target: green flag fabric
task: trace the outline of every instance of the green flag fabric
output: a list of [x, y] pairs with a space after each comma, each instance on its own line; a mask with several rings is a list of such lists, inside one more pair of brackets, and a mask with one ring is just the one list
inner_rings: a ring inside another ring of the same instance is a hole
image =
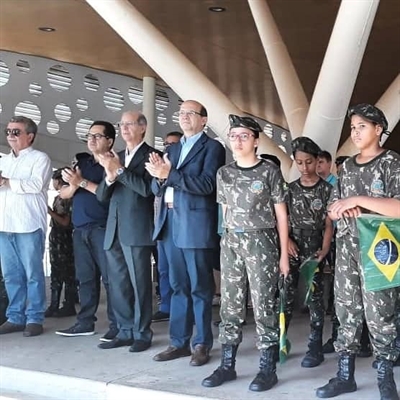
[[280, 333], [279, 342], [279, 360], [282, 365], [287, 359], [291, 346], [289, 340], [287, 339], [286, 324], [285, 309], [286, 299], [285, 284], [283, 279], [281, 276], [279, 283], [278, 282], [279, 288], [280, 312], [279, 315], [279, 329]]
[[311, 296], [314, 291], [315, 287], [313, 281], [315, 273], [318, 271], [319, 266], [319, 262], [314, 255], [307, 258], [300, 266], [300, 274], [303, 278], [305, 282], [307, 287], [307, 291], [305, 299], [304, 304], [308, 304], [310, 300]]
[[360, 256], [364, 275], [365, 289], [368, 291], [377, 291], [400, 286], [400, 219], [393, 218], [370, 214], [362, 214], [356, 220], [359, 233], [360, 243]]

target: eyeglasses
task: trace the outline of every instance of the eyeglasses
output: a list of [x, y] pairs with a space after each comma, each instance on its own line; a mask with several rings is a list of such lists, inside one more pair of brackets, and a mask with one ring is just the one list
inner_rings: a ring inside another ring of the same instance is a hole
[[96, 140], [97, 141], [102, 139], [103, 138], [107, 138], [107, 136], [102, 134], [90, 134], [90, 133], [86, 136], [88, 141], [92, 139]]
[[177, 112], [179, 117], [183, 117], [187, 116], [189, 117], [197, 115], [202, 116], [202, 114], [196, 111], [192, 110], [188, 111], [181, 110]]
[[254, 135], [253, 134], [245, 133], [241, 133], [237, 134], [229, 133], [227, 136], [230, 141], [235, 141], [239, 139], [243, 142], [246, 141], [252, 136], [254, 137]]
[[139, 124], [138, 123], [137, 121], [126, 121], [128, 122], [120, 121], [122, 122], [118, 122], [117, 125], [120, 128], [124, 126], [128, 127], [128, 128]]
[[20, 136], [23, 132], [20, 129], [16, 128], [12, 129], [6, 128], [5, 131], [4, 130], [6, 136], [11, 136], [11, 135], [16, 137]]

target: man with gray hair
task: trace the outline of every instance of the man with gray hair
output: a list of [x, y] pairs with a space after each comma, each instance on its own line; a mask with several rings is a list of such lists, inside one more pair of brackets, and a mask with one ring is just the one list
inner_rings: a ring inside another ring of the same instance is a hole
[[147, 124], [146, 118], [142, 113], [134, 111], [124, 112], [119, 125], [122, 138], [126, 144], [126, 149], [118, 153], [113, 152], [100, 156], [100, 163], [105, 168], [106, 178], [99, 184], [96, 193], [100, 202], [110, 201], [104, 246], [109, 266], [109, 280], [111, 301], [118, 325], [119, 333], [111, 342], [98, 344], [100, 349], [111, 349], [130, 345], [130, 352], [140, 352], [149, 348], [152, 340], [152, 332], [150, 328], [152, 313], [151, 253], [154, 246], [152, 236], [154, 225], [154, 196], [151, 189], [152, 178], [145, 168], [145, 163], [148, 159], [150, 154], [156, 150], [148, 145], [144, 141]]
[[5, 334], [22, 331], [25, 337], [37, 336], [43, 333], [43, 324], [46, 305], [44, 272], [43, 267], [43, 258], [45, 246], [45, 236], [47, 225], [47, 209], [48, 205], [47, 194], [52, 172], [50, 158], [43, 152], [35, 150], [32, 146], [37, 133], [37, 124], [27, 117], [15, 116], [10, 120], [5, 131], [11, 150], [10, 154], [0, 159], [0, 259], [9, 301], [6, 315], [8, 320], [0, 326], [0, 334]]

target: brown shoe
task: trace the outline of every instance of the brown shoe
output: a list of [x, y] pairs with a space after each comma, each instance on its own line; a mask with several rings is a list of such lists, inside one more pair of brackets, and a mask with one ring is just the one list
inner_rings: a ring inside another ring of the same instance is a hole
[[209, 349], [206, 345], [200, 344], [199, 344], [195, 346], [194, 351], [191, 358], [190, 365], [193, 366], [201, 366], [205, 364], [209, 361], [210, 357], [209, 353]]
[[186, 357], [191, 355], [191, 353], [190, 349], [186, 348], [178, 348], [174, 346], [168, 346], [168, 348], [164, 351], [155, 355], [153, 358], [154, 361], [168, 361], [183, 357]]
[[2, 334], [6, 334], [11, 333], [24, 331], [25, 327], [25, 325], [22, 325], [16, 324], [6, 321], [0, 327], [0, 335]]
[[42, 334], [43, 332], [43, 326], [40, 324], [32, 323], [28, 323], [23, 333], [24, 338], [25, 337], [29, 337], [38, 336]]

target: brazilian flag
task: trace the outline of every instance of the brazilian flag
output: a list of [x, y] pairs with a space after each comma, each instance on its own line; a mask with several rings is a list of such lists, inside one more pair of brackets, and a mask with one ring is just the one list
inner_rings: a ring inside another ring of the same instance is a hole
[[400, 219], [371, 214], [362, 214], [357, 219], [357, 227], [359, 232], [360, 244], [360, 253], [365, 283], [365, 289], [368, 291], [376, 291], [400, 286]]
[[280, 311], [279, 316], [279, 329], [280, 333], [279, 342], [279, 360], [282, 365], [285, 362], [287, 358], [291, 348], [291, 344], [287, 338], [286, 326], [285, 307], [286, 303], [286, 299], [285, 282], [283, 277], [280, 277], [279, 284], [278, 282], [279, 290]]
[[319, 263], [320, 263], [314, 255], [312, 255], [305, 260], [300, 266], [300, 274], [303, 278], [306, 284], [307, 290], [305, 299], [304, 304], [308, 304], [310, 300], [311, 296], [315, 289], [314, 278], [315, 273], [319, 270]]

